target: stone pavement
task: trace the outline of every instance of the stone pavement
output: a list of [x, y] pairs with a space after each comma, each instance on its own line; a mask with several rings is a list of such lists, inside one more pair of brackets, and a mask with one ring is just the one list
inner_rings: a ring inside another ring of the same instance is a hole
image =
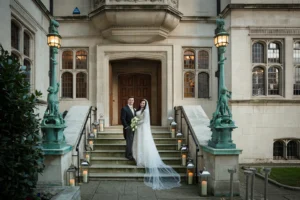
[[[198, 196], [196, 184], [191, 186], [184, 184], [180, 187], [169, 190], [155, 191], [150, 188], [145, 186], [143, 182], [133, 181], [90, 181], [89, 183], [81, 185], [81, 194], [82, 200], [226, 200], [230, 198], [212, 197], [208, 197], [206, 198]], [[276, 186], [269, 183], [268, 188], [268, 200], [300, 200], [300, 191], [287, 190]], [[263, 200], [264, 184], [264, 180], [255, 177], [255, 181], [254, 200]], [[245, 199], [245, 178], [242, 170], [239, 171], [240, 179], [240, 191], [241, 197], [235, 197], [234, 200], [240, 200]]]

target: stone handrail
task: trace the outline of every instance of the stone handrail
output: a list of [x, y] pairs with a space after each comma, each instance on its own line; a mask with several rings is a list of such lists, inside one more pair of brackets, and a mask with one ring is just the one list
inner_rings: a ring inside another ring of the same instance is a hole
[[96, 9], [104, 5], [168, 5], [172, 7], [177, 9], [178, 7], [178, 0], [95, 0], [93, 1], [93, 5], [94, 9]]

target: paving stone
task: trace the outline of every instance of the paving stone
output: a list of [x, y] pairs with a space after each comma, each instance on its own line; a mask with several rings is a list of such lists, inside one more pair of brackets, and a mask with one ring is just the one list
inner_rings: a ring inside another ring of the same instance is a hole
[[152, 198], [154, 197], [156, 199], [155, 191], [151, 188], [147, 186], [138, 186], [138, 196], [139, 200], [142, 198], [148, 197], [146, 198]]
[[106, 193], [96, 193], [93, 198], [92, 200], [118, 200], [119, 196], [118, 193], [108, 193], [110, 194]]
[[96, 191], [96, 193], [118, 193], [123, 194], [125, 191], [125, 181], [120, 182], [116, 181], [101, 181]]
[[138, 194], [119, 194], [119, 200], [138, 200], [137, 195]]
[[81, 200], [92, 200], [94, 195], [94, 193], [92, 194], [81, 194]]
[[174, 189], [168, 190], [156, 191], [156, 196], [159, 198], [174, 198], [172, 199], [180, 198], [192, 198], [199, 197], [197, 190], [185, 189], [176, 188]]
[[82, 184], [80, 187], [81, 189], [81, 194], [94, 194], [96, 191], [100, 183], [99, 181], [90, 181], [90, 182]]

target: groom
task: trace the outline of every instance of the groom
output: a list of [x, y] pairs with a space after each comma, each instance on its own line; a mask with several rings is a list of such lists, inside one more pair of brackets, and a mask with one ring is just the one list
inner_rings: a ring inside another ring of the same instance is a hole
[[133, 156], [132, 155], [132, 148], [134, 133], [131, 128], [131, 120], [135, 115], [135, 111], [133, 107], [134, 101], [134, 97], [129, 97], [128, 100], [128, 105], [124, 106], [121, 110], [121, 120], [123, 127], [123, 133], [124, 137], [126, 140], [126, 148], [125, 157], [130, 160], [134, 160]]

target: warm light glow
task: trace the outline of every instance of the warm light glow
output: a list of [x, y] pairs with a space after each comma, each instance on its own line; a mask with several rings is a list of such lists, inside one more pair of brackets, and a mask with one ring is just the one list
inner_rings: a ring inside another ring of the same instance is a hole
[[214, 41], [215, 46], [218, 47], [225, 47], [227, 46], [229, 42], [228, 43], [229, 38], [230, 37], [226, 34], [222, 35], [219, 35], [215, 36]]
[[60, 48], [61, 44], [61, 37], [58, 35], [52, 35], [50, 34], [47, 36], [48, 38], [47, 37], [48, 41], [47, 43], [49, 45], [47, 46], [54, 47]]

